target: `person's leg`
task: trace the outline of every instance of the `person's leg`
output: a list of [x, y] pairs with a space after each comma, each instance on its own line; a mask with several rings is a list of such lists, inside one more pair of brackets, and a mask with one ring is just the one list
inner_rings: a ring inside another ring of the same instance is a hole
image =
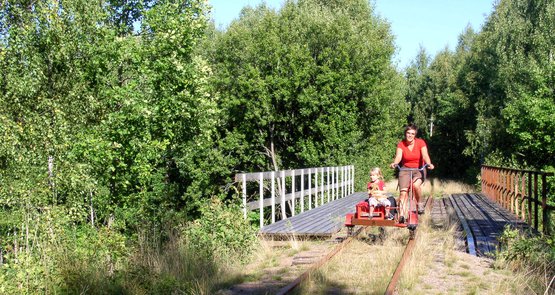
[[373, 216], [374, 209], [377, 204], [378, 204], [377, 200], [373, 197], [372, 196], [369, 200], [369, 218], [370, 220]]
[[403, 216], [405, 219], [407, 216], [408, 210], [407, 205], [408, 207], [408, 191], [411, 180], [410, 177], [410, 171], [403, 170], [399, 172], [399, 180], [398, 178], [400, 192], [399, 205], [398, 203], [399, 211], [399, 216]]
[[385, 219], [390, 219], [390, 206], [385, 206]]
[[421, 187], [422, 181], [421, 179], [416, 179], [413, 184], [413, 190], [415, 199], [417, 203], [420, 203], [421, 195], [422, 191]]
[[383, 198], [385, 199], [382, 199], [382, 204], [385, 208], [385, 214], [384, 219], [388, 219], [387, 220], [391, 219], [390, 216], [390, 209], [391, 203], [387, 198]]
[[421, 171], [415, 171], [413, 175], [413, 191], [416, 208], [417, 212], [422, 213], [421, 207], [420, 204], [422, 193], [422, 191], [423, 175]]
[[406, 190], [402, 190], [400, 193], [399, 208], [399, 216], [405, 218], [408, 216], [408, 207], [407, 209], [408, 203], [408, 194]]

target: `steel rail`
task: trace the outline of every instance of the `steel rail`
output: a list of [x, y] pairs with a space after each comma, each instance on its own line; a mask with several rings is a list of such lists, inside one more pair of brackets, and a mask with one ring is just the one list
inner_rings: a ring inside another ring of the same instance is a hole
[[[338, 245], [327, 255], [314, 264], [296, 279], [292, 282], [279, 290], [276, 294], [279, 295], [285, 295], [290, 293], [304, 281], [309, 278], [312, 273], [322, 266], [334, 256], [342, 250], [363, 231], [368, 227], [362, 227], [357, 230], [353, 236], [351, 236], [344, 240]], [[393, 294], [404, 265], [409, 259], [415, 244], [416, 236], [415, 239], [409, 240], [406, 246], [401, 260], [396, 269], [396, 270], [391, 279], [385, 294]], [[431, 206], [433, 197], [429, 196], [426, 201], [425, 211], [429, 211]]]
[[302, 282], [310, 277], [310, 274], [322, 266], [334, 256], [342, 250], [366, 228], [361, 227], [356, 231], [354, 235], [350, 236], [344, 240], [338, 245], [327, 255], [314, 264], [307, 270], [296, 279], [292, 282], [286, 286], [280, 289], [276, 294], [279, 295], [283, 295], [288, 294], [301, 284]]
[[[384, 294], [388, 295], [393, 294], [395, 290], [401, 274], [407, 261], [409, 260], [413, 249], [416, 244], [416, 240], [417, 236], [415, 231], [415, 239], [410, 239], [406, 246], [401, 259], [392, 277]], [[432, 202], [433, 197], [431, 196], [427, 198], [425, 208], [425, 212], [429, 212]]]

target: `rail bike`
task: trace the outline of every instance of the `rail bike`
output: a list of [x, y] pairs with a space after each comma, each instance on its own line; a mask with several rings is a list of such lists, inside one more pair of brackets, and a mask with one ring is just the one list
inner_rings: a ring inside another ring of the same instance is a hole
[[367, 200], [362, 201], [355, 205], [355, 213], [348, 213], [345, 218], [345, 224], [349, 236], [353, 235], [354, 226], [377, 226], [382, 231], [384, 227], [390, 227], [407, 228], [410, 233], [410, 239], [414, 239], [416, 229], [418, 225], [418, 215], [419, 215], [417, 203], [414, 196], [414, 191], [412, 178], [414, 172], [418, 171], [422, 172], [422, 182], [425, 180], [425, 173], [423, 173], [427, 166], [426, 164], [420, 168], [402, 168], [399, 166], [395, 167], [401, 171], [409, 171], [410, 175], [410, 179], [407, 199], [406, 204], [390, 195], [388, 199], [392, 205], [388, 208], [393, 216], [392, 220], [386, 217], [386, 210], [385, 206], [379, 204], [375, 206], [371, 217], [370, 214], [370, 206]]

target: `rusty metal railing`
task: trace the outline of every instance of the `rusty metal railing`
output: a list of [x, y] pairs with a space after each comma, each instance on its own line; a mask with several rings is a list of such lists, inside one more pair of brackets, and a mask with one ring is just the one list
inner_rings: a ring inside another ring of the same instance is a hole
[[555, 211], [555, 206], [548, 205], [548, 186], [547, 177], [552, 177], [555, 173], [549, 172], [513, 169], [493, 166], [482, 165], [481, 172], [481, 185], [482, 193], [508, 210], [537, 230], [542, 232], [547, 235], [551, 233], [550, 229], [551, 213]]

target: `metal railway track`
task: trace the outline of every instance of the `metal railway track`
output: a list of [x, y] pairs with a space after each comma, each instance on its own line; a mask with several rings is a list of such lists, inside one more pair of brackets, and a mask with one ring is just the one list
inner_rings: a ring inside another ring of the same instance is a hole
[[[338, 245], [327, 255], [318, 261], [291, 283], [279, 290], [276, 294], [281, 295], [290, 294], [295, 289], [304, 281], [310, 277], [310, 274], [314, 272], [321, 267], [333, 257], [344, 249], [344, 248], [367, 228], [361, 227], [351, 236], [344, 240]], [[391, 279], [385, 292], [385, 294], [393, 294], [401, 274], [406, 263], [409, 259], [412, 253], [412, 251], [416, 243], [417, 234], [414, 239], [410, 239], [406, 246], [401, 259]], [[426, 212], [429, 212], [432, 202], [433, 197], [428, 197], [425, 204]]]

